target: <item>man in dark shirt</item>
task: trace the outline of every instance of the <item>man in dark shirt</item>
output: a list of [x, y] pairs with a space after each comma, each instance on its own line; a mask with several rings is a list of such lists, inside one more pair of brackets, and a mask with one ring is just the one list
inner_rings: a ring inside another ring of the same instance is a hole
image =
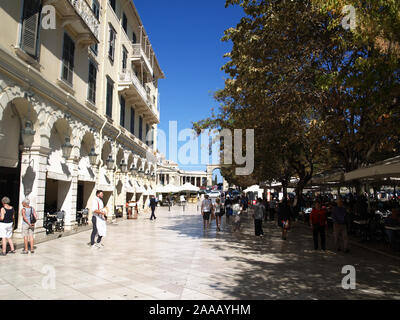
[[346, 217], [347, 213], [346, 209], [343, 205], [343, 202], [341, 198], [338, 198], [337, 202], [337, 206], [332, 207], [332, 215], [334, 231], [334, 238], [336, 247], [339, 252], [341, 250], [339, 242], [340, 235], [342, 237], [343, 241], [343, 250], [347, 253], [349, 252], [348, 247], [348, 242], [346, 222]]
[[153, 216], [155, 220], [156, 218], [155, 213], [156, 205], [157, 207], [157, 202], [154, 196], [151, 196], [150, 203], [150, 207], [152, 212], [150, 220], [153, 220]]

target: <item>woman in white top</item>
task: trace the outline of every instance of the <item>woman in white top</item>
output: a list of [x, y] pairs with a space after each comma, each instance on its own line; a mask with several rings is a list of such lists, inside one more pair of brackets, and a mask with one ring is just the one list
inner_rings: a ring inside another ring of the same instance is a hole
[[224, 209], [219, 198], [218, 199], [217, 197], [216, 202], [214, 205], [214, 210], [216, 218], [216, 221], [217, 231], [221, 231], [220, 227], [222, 223], [222, 217], [224, 214]]
[[233, 213], [234, 221], [234, 232], [239, 231], [240, 231], [240, 213], [241, 215], [242, 208], [239, 203], [239, 200], [237, 199], [235, 199], [233, 203], [232, 209]]

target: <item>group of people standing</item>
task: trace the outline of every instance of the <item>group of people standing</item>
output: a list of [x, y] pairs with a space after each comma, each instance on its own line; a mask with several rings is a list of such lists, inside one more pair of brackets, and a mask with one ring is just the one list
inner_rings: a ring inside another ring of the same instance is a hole
[[[0, 256], [5, 256], [9, 253], [10, 254], [15, 254], [16, 252], [14, 244], [12, 240], [13, 233], [15, 228], [16, 218], [16, 213], [14, 208], [10, 205], [11, 201], [9, 197], [3, 197], [1, 201], [2, 203], [2, 207], [0, 210], [0, 237], [2, 240], [2, 249]], [[22, 254], [34, 253], [34, 232], [36, 221], [39, 219], [34, 208], [30, 206], [30, 200], [27, 198], [22, 201], [21, 217], [23, 218], [21, 229], [22, 235], [24, 239], [24, 247]], [[7, 252], [7, 243], [10, 247], [10, 251]]]

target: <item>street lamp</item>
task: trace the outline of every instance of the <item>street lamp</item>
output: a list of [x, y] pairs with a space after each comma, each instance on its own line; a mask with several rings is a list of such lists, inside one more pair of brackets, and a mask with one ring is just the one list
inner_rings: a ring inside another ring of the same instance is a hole
[[97, 154], [95, 153], [95, 149], [93, 148], [91, 148], [91, 150], [88, 156], [89, 156], [89, 160], [91, 165], [94, 166], [96, 165], [97, 159]]
[[64, 144], [62, 146], [62, 150], [63, 156], [64, 158], [68, 158], [70, 154], [73, 147], [73, 146], [70, 142], [70, 137], [67, 136], [66, 135]]
[[131, 174], [133, 174], [137, 172], [138, 171], [137, 167], [133, 164], [132, 165], [130, 168]]
[[25, 123], [25, 127], [21, 130], [23, 142], [25, 146], [26, 146], [30, 145], [33, 141], [33, 138], [35, 134], [35, 132], [33, 129], [33, 125], [31, 121], [27, 120]]
[[128, 166], [124, 159], [122, 159], [120, 165], [121, 170], [124, 174], [125, 173], [127, 172], [127, 168]]
[[111, 154], [108, 157], [107, 161], [106, 159], [106, 165], [108, 170], [112, 170], [114, 165], [114, 161]]

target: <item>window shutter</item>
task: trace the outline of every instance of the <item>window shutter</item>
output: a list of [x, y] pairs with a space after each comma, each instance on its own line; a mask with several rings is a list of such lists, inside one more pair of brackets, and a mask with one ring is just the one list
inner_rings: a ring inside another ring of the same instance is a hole
[[25, 0], [24, 4], [21, 39], [21, 48], [27, 53], [35, 57], [37, 56], [37, 51], [39, 30], [41, 7], [41, 0]]

